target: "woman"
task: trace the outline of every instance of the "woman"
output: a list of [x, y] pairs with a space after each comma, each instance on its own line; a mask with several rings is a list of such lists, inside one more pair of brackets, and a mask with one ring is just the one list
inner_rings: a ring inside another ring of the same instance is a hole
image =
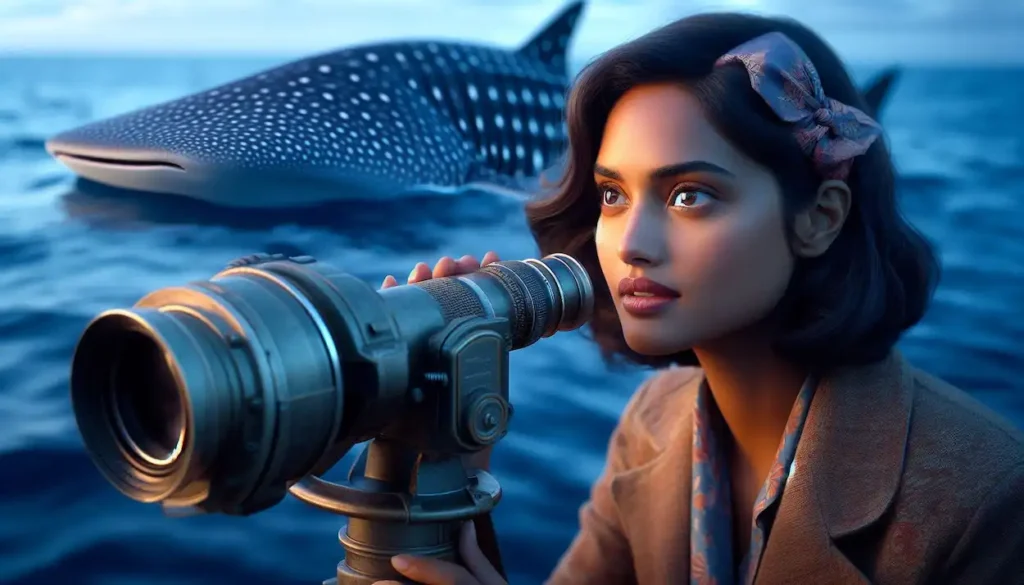
[[[599, 297], [592, 331], [605, 356], [665, 368], [643, 384], [630, 401], [609, 443], [606, 467], [581, 510], [581, 529], [548, 582], [554, 585], [706, 583], [1024, 583], [1024, 436], [959, 390], [910, 366], [893, 347], [900, 336], [923, 316], [939, 273], [933, 252], [897, 211], [893, 166], [886, 145], [842, 63], [821, 39], [795, 22], [732, 13], [687, 17], [604, 54], [582, 73], [571, 93], [567, 113], [570, 144], [567, 169], [557, 194], [528, 208], [531, 227], [543, 253], [567, 252], [588, 265]], [[464, 568], [434, 560], [396, 557], [395, 568], [421, 584], [505, 583], [479, 552], [470, 523], [463, 534]], [[478, 268], [472, 257], [438, 262], [434, 277]], [[432, 277], [428, 265], [419, 264], [409, 282]]]

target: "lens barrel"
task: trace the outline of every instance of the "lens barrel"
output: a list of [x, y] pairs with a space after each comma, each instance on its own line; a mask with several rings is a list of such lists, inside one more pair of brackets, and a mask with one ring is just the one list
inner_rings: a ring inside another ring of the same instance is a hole
[[520, 349], [557, 332], [577, 329], [589, 321], [593, 311], [593, 286], [584, 268], [570, 256], [555, 254], [539, 259], [498, 262], [472, 273], [377, 291], [353, 276], [309, 257], [247, 256], [208, 280], [152, 291], [131, 308], [104, 311], [87, 326], [75, 350], [71, 374], [72, 404], [85, 447], [105, 477], [120, 491], [134, 500], [229, 514], [250, 514], [278, 503], [293, 482], [310, 473], [323, 473], [354, 443], [371, 438], [406, 407], [408, 393], [430, 368], [429, 340], [446, 325], [459, 318], [508, 319], [508, 350]]

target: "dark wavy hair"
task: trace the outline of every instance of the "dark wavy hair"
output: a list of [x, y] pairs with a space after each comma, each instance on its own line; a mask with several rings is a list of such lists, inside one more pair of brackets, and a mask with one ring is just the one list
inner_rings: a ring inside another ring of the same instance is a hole
[[[746, 155], [773, 171], [782, 189], [787, 232], [791, 234], [794, 215], [813, 201], [821, 181], [789, 130], [751, 88], [745, 71], [739, 67], [713, 67], [716, 59], [735, 46], [768, 32], [783, 32], [803, 49], [818, 71], [826, 95], [870, 113], [875, 109], [867, 104], [834, 51], [813, 32], [795, 21], [732, 13], [710, 13], [683, 18], [602, 54], [581, 71], [568, 95], [566, 113], [569, 142], [564, 173], [551, 196], [528, 203], [526, 217], [542, 253], [564, 252], [578, 258], [593, 276], [597, 297], [590, 331], [607, 363], [617, 363], [616, 356], [643, 365], [698, 364], [692, 351], [660, 357], [640, 355], [627, 347], [613, 302], [599, 266], [594, 237], [600, 211], [593, 170], [608, 115], [620, 96], [638, 85], [669, 82], [682, 84], [698, 99], [714, 127]], [[885, 358], [904, 331], [923, 318], [941, 271], [931, 246], [902, 216], [897, 205], [893, 164], [885, 140], [877, 140], [868, 152], [856, 160], [847, 181], [853, 194], [851, 211], [837, 239], [825, 254], [816, 258], [797, 260], [795, 271], [776, 314], [782, 326], [774, 347], [783, 358], [812, 369], [866, 363]]]

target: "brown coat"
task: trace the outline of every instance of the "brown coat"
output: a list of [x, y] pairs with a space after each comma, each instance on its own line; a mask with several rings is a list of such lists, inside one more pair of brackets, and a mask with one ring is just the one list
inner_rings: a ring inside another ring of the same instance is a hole
[[[755, 581], [757, 585], [802, 584], [895, 584], [928, 583], [983, 585], [1024, 585], [1024, 434], [959, 390], [910, 366], [896, 351], [888, 359], [870, 366], [844, 369], [824, 378], [816, 393], [796, 455], [796, 467], [787, 484]], [[548, 585], [666, 585], [688, 583], [691, 456], [691, 412], [702, 373], [696, 368], [671, 368], [648, 379], [631, 399], [610, 441], [606, 468], [580, 512], [581, 529], [548, 581]]]

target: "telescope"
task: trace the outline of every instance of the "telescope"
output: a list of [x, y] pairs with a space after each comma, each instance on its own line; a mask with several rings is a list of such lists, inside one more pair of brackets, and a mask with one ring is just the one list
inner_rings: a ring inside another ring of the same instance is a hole
[[[394, 554], [418, 554], [459, 563], [457, 534], [462, 522], [488, 518], [501, 496], [500, 484], [485, 470], [467, 468], [465, 456], [493, 446], [505, 436], [513, 413], [508, 390], [509, 353], [557, 332], [579, 329], [592, 318], [594, 290], [582, 264], [564, 254], [494, 263], [466, 274], [377, 290], [356, 277], [309, 257], [258, 254], [238, 259], [210, 279], [150, 292], [129, 309], [106, 310], [88, 324], [76, 347], [71, 368], [71, 395], [76, 421], [90, 457], [106, 479], [131, 500], [202, 513], [249, 515], [276, 505], [288, 493], [313, 506], [348, 517], [347, 527], [338, 532], [344, 555], [328, 585], [369, 585], [384, 578], [405, 582], [389, 563]], [[344, 483], [332, 483], [319, 477], [359, 444], [366, 444]]]

